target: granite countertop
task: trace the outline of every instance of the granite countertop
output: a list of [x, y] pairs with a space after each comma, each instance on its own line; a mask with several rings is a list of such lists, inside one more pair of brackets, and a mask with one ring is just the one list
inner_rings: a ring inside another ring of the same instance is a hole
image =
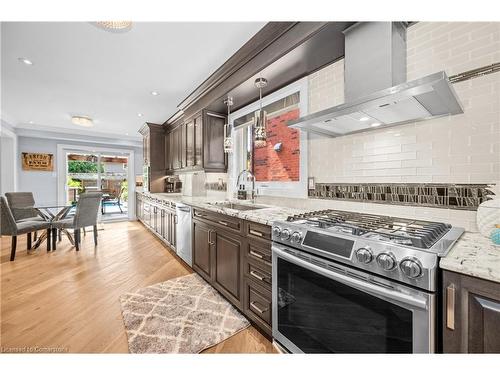
[[[285, 220], [290, 216], [306, 212], [306, 210], [302, 210], [271, 205], [257, 204], [258, 207], [265, 207], [254, 210], [246, 210], [244, 211], [226, 208], [215, 205], [213, 203], [226, 203], [230, 201], [214, 197], [189, 197], [171, 193], [141, 193], [143, 194], [158, 199], [166, 200], [177, 203], [183, 203], [198, 208], [204, 209], [208, 211], [216, 212], [230, 216], [237, 217], [246, 220], [271, 226], [274, 221]], [[246, 203], [243, 201], [232, 201], [232, 202], [244, 205], [251, 205], [250, 203]]]
[[462, 235], [445, 258], [440, 259], [440, 267], [443, 269], [500, 283], [500, 246], [495, 246], [490, 239], [483, 236], [479, 233], [467, 232]]

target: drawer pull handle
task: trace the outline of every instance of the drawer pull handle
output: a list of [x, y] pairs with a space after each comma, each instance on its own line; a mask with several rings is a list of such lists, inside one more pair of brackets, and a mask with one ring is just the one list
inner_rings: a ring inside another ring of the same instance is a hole
[[220, 221], [217, 222], [220, 224], [226, 226], [228, 226], [228, 223], [225, 221], [220, 220]]
[[261, 232], [250, 229], [249, 232], [251, 234], [256, 236], [263, 237], [263, 233]]
[[250, 255], [251, 255], [263, 260], [264, 258], [265, 257], [261, 254], [252, 250], [249, 251]]
[[446, 325], [448, 329], [453, 330], [455, 329], [455, 287], [452, 283], [446, 289]]
[[258, 312], [259, 314], [263, 314], [268, 311], [268, 308], [262, 309], [257, 306], [257, 303], [252, 301], [250, 304], [251, 308], [252, 308]]
[[251, 272], [250, 270], [250, 275], [261, 281], [264, 281], [265, 279], [265, 277], [256, 272], [252, 270]]

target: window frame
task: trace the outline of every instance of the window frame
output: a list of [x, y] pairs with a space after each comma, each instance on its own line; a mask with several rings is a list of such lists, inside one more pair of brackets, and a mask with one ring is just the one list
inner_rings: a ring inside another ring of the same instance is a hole
[[[276, 181], [256, 182], [255, 186], [258, 195], [296, 197], [303, 198], [307, 197], [308, 159], [308, 133], [298, 129], [300, 136], [300, 152], [299, 181]], [[233, 152], [229, 158], [228, 171], [228, 188], [229, 196], [234, 196], [236, 190], [235, 186], [238, 175], [245, 167], [246, 155], [246, 146], [244, 143], [244, 136], [247, 126], [233, 128], [231, 134], [233, 145]], [[288, 96], [296, 92], [300, 92], [300, 100], [298, 104], [299, 112], [301, 117], [308, 115], [308, 78], [304, 77], [262, 98], [262, 105], [264, 106]], [[234, 120], [259, 109], [260, 105], [258, 100], [230, 114], [228, 121], [231, 125]]]

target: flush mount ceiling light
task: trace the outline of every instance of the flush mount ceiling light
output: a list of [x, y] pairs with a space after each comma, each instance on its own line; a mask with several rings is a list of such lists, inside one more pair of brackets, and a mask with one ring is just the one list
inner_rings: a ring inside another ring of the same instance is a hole
[[24, 64], [29, 66], [33, 65], [33, 62], [32, 61], [28, 59], [23, 57], [19, 57], [18, 60], [18, 61], [23, 63]]
[[155, 91], [151, 91], [151, 95], [156, 96], [160, 95], [159, 94], [159, 92]]
[[381, 123], [377, 122], [371, 124], [372, 127], [376, 127], [381, 125]]
[[98, 21], [93, 23], [95, 26], [106, 31], [116, 33], [121, 33], [130, 31], [132, 27], [132, 22], [130, 21]]
[[255, 113], [254, 120], [255, 137], [254, 138], [254, 148], [261, 148], [266, 147], [267, 143], [266, 125], [267, 121], [267, 116], [266, 112], [262, 108], [262, 89], [267, 86], [268, 82], [265, 78], [261, 77], [255, 80], [255, 85], [259, 90], [259, 99], [260, 109]]
[[85, 116], [72, 116], [71, 120], [73, 124], [84, 127], [91, 127], [95, 124], [93, 124], [93, 120], [89, 117]]

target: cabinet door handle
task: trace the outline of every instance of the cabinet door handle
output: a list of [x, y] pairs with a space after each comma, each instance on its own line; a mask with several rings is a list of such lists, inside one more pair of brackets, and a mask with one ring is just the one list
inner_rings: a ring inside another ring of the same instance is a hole
[[455, 288], [454, 284], [450, 284], [446, 289], [446, 327], [451, 330], [455, 330]]
[[264, 258], [265, 257], [261, 254], [252, 250], [251, 251], [250, 249], [249, 254], [263, 260]]
[[178, 216], [176, 215], [174, 215], [174, 224], [178, 224]]
[[256, 302], [252, 301], [251, 303], [250, 301], [250, 306], [260, 314], [262, 314], [268, 311], [268, 308], [262, 309], [258, 307]]
[[208, 235], [208, 243], [209, 245], [213, 245], [216, 243], [212, 241], [212, 233], [214, 232], [213, 230], [209, 230]]
[[261, 232], [250, 229], [249, 232], [251, 234], [256, 236], [263, 237], [263, 233]]
[[220, 220], [220, 221], [217, 222], [220, 224], [226, 226], [228, 226], [228, 223], [225, 221]]
[[261, 281], [264, 281], [265, 279], [265, 277], [256, 272], [252, 270], [251, 272], [250, 270], [250, 275]]

